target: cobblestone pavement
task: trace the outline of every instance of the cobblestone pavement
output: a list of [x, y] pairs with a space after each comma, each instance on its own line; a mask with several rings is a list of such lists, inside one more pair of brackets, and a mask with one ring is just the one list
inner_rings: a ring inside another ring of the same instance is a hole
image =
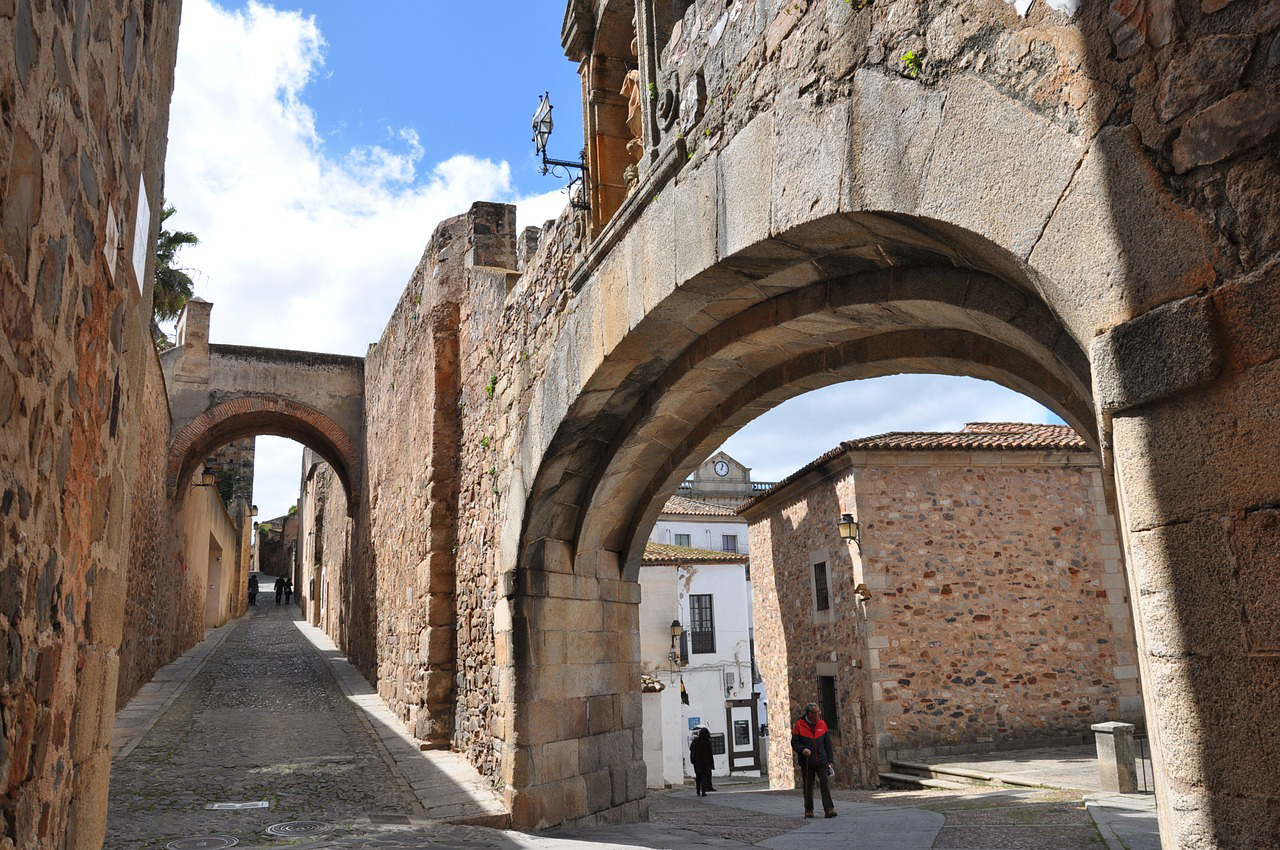
[[[343, 828], [370, 813], [412, 815], [422, 811], [403, 780], [392, 772], [360, 713], [341, 693], [325, 661], [292, 625], [290, 607], [256, 606], [229, 634], [130, 752], [112, 765], [105, 850], [159, 847], [176, 838], [220, 833], [243, 837], [256, 835], [275, 823], [313, 819]], [[226, 811], [207, 810], [206, 804], [267, 801], [267, 808]]]
[[[221, 630], [159, 674], [155, 683], [117, 717], [116, 760], [112, 767], [106, 850], [155, 850], [186, 838], [181, 850], [293, 848], [300, 850], [414, 850], [418, 848], [467, 848], [501, 850], [585, 850], [591, 848], [698, 850], [705, 848], [758, 847], [776, 850], [1077, 850], [1158, 847], [1158, 837], [1142, 801], [1091, 800], [1090, 806], [1134, 806], [1133, 841], [1096, 827], [1079, 789], [985, 788], [960, 791], [836, 791], [838, 818], [804, 820], [798, 793], [724, 780], [717, 792], [703, 799], [684, 789], [649, 795], [649, 822], [527, 833], [432, 820], [433, 813], [454, 811], [459, 795], [479, 801], [471, 812], [490, 812], [465, 771], [406, 745], [369, 686], [315, 630], [295, 621], [296, 609], [268, 603]], [[313, 821], [318, 831], [311, 835], [295, 825], [274, 836], [268, 826]], [[266, 802], [263, 808], [209, 810], [208, 804]]]

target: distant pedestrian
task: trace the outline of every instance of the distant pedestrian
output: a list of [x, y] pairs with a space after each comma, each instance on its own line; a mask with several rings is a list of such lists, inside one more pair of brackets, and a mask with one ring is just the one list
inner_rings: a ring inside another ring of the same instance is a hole
[[690, 758], [695, 774], [695, 788], [698, 796], [706, 796], [708, 791], [715, 791], [711, 786], [711, 781], [714, 759], [711, 742], [711, 736], [708, 727], [701, 727], [690, 744]]
[[816, 778], [820, 788], [825, 816], [831, 818], [837, 816], [829, 789], [829, 777], [833, 772], [834, 752], [827, 725], [822, 718], [822, 712], [817, 704], [811, 703], [806, 706], [805, 713], [794, 725], [791, 746], [800, 759], [803, 778], [803, 795], [806, 818], [812, 818], [814, 814], [813, 785]]
[[259, 590], [259, 582], [256, 574], [251, 574], [248, 586], [248, 604], [251, 606], [256, 606], [256, 600]]
[[275, 605], [280, 605], [285, 586], [285, 579], [278, 576], [274, 584], [275, 598]]
[[293, 591], [293, 586], [291, 581], [292, 580], [286, 577], [284, 587], [284, 601], [285, 605], [289, 605]]

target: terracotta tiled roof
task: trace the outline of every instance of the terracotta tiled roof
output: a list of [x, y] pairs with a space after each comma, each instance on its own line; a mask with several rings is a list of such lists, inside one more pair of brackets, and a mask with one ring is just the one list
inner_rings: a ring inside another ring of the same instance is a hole
[[773, 493], [815, 468], [847, 452], [884, 450], [893, 451], [968, 450], [1054, 450], [1087, 451], [1089, 446], [1069, 426], [1003, 422], [999, 423], [968, 423], [960, 432], [892, 432], [844, 442], [780, 481], [768, 491], [758, 494], [739, 508], [739, 513], [766, 499]]
[[1028, 449], [1087, 450], [1087, 444], [1069, 426], [1020, 423], [968, 423], [961, 432], [892, 432], [842, 443], [841, 448], [846, 451], [866, 450]]
[[677, 495], [670, 497], [663, 509], [662, 514], [672, 514], [698, 516], [721, 516], [732, 517], [737, 515], [733, 509], [704, 502]]
[[648, 565], [670, 565], [720, 563], [747, 563], [748, 555], [692, 548], [652, 542], [647, 542], [642, 563]]

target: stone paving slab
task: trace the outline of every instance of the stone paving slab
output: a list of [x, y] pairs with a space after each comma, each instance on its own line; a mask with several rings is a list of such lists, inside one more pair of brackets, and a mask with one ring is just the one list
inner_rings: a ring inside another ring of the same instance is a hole
[[397, 772], [404, 777], [428, 818], [493, 826], [510, 826], [510, 818], [503, 801], [480, 772], [459, 754], [445, 750], [421, 750], [419, 743], [389, 709], [373, 687], [355, 667], [348, 662], [328, 636], [322, 630], [296, 618], [293, 624], [328, 664], [336, 680], [349, 700], [360, 708], [372, 733], [376, 735]]

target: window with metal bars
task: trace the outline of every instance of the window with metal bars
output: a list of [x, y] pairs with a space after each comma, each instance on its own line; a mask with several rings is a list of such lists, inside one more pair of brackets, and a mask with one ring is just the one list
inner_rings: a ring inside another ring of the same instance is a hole
[[825, 611], [830, 609], [830, 597], [826, 562], [813, 563], [813, 575], [815, 595], [815, 605], [817, 611]]
[[689, 596], [690, 624], [690, 641], [691, 653], [696, 654], [715, 653], [714, 617], [712, 599], [712, 594], [694, 594]]
[[835, 676], [818, 676], [818, 701], [828, 728], [833, 731], [839, 731], [839, 722], [837, 706], [836, 681]]

